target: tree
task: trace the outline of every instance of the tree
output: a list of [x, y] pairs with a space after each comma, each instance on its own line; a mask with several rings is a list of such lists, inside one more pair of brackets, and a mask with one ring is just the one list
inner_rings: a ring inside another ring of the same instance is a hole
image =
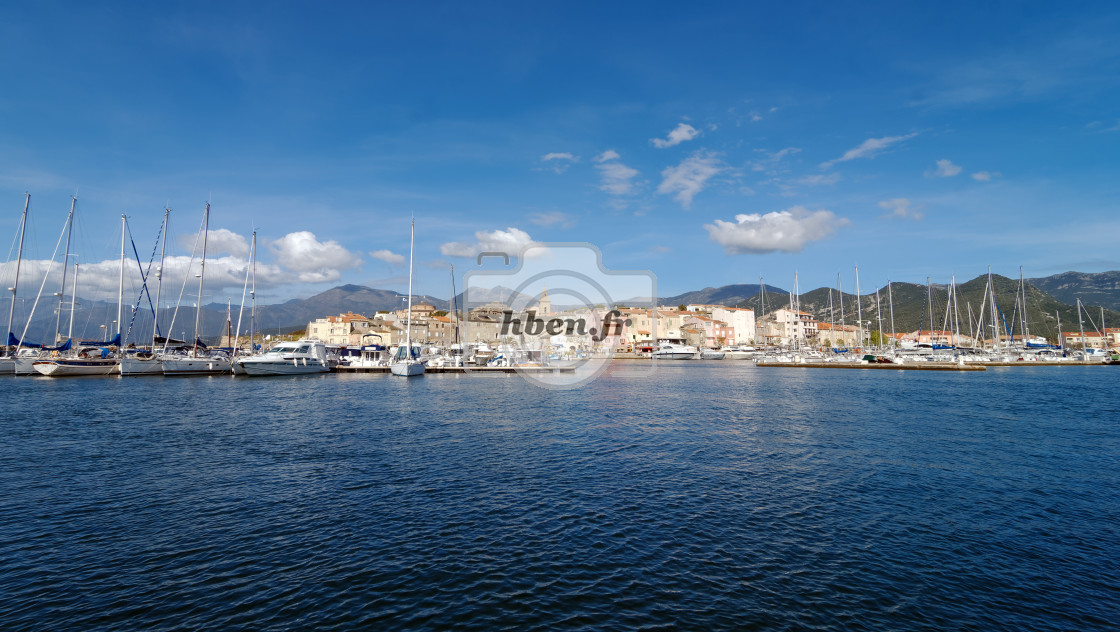
[[870, 332], [869, 341], [871, 345], [876, 346], [882, 346], [884, 342], [883, 334], [880, 331], [876, 330]]
[[432, 313], [433, 316], [437, 317], [441, 317], [445, 316], [449, 313], [448, 312], [443, 310], [437, 310]]
[[823, 342], [823, 346], [827, 347], [831, 347], [832, 346], [831, 341], [829, 338], [825, 338]]
[[681, 305], [678, 305], [678, 311], [682, 312], [687, 311], [687, 306], [683, 304], [679, 304]]

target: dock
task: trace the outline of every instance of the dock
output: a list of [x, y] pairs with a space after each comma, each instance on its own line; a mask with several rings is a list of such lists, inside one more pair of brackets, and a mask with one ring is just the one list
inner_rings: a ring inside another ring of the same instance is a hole
[[[495, 367], [484, 366], [480, 367], [426, 367], [425, 373], [432, 374], [448, 373], [457, 374], [482, 374], [486, 373], [497, 374], [527, 373], [534, 374], [563, 373], [571, 373], [575, 371], [575, 367]], [[339, 373], [390, 373], [390, 366], [366, 367], [337, 366], [333, 371]]]
[[898, 364], [894, 363], [828, 362], [769, 362], [759, 361], [756, 366], [770, 368], [774, 367], [783, 368], [821, 368], [846, 369], [897, 370], [953, 371], [984, 371], [987, 367], [980, 365], [962, 364], [947, 362], [927, 362]]

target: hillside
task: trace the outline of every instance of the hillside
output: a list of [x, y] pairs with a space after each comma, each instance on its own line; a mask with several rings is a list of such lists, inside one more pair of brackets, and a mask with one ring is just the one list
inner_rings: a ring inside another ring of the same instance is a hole
[[[728, 306], [734, 306], [759, 294], [762, 286], [758, 284], [736, 284], [723, 286], [718, 288], [708, 287], [701, 290], [687, 292], [674, 296], [659, 298], [659, 304], [674, 306], [682, 304], [712, 304]], [[785, 295], [787, 291], [767, 284], [766, 292], [778, 295]]]
[[[859, 300], [859, 316], [873, 329], [878, 329], [877, 320], [881, 315], [883, 331], [891, 331], [891, 308], [893, 303], [894, 327], [896, 332], [911, 331], [919, 329], [942, 329], [946, 324], [947, 286], [932, 287], [933, 319], [929, 315], [930, 294], [926, 286], [908, 283], [892, 283], [890, 290], [891, 301], [886, 287], [879, 288], [879, 308], [877, 312], [875, 291], [864, 295]], [[1060, 315], [1063, 330], [1073, 331], [1078, 329], [1076, 309], [1041, 290], [1027, 284], [1027, 322], [1030, 333], [1056, 341], [1058, 316]], [[970, 309], [973, 324], [978, 321], [984, 299], [987, 276], [983, 275], [957, 287], [959, 309], [956, 313], [962, 333], [970, 330]], [[838, 292], [832, 290], [832, 307], [830, 311], [829, 288], [818, 288], [800, 296], [800, 310], [813, 314], [821, 322], [841, 322], [840, 297]], [[1007, 326], [1013, 326], [1016, 334], [1020, 333], [1019, 319], [1016, 315], [1016, 297], [1019, 286], [1018, 281], [993, 274], [997, 305]], [[857, 318], [856, 296], [844, 292], [843, 322], [854, 325]], [[767, 293], [766, 313], [789, 305], [788, 293], [772, 295]], [[1099, 307], [1088, 310], [1085, 328], [1091, 329], [1094, 323], [1099, 327], [1100, 311]], [[1120, 324], [1120, 312], [1105, 310], [1106, 324]], [[761, 315], [760, 297], [755, 296], [739, 305], [755, 309]], [[984, 309], [985, 318], [989, 323], [990, 306]], [[951, 321], [947, 328], [953, 329]]]
[[1055, 298], [1067, 304], [1075, 304], [1078, 297], [1085, 305], [1099, 305], [1114, 310], [1120, 310], [1120, 271], [1113, 271], [1098, 273], [1082, 273], [1073, 271], [1042, 278], [1027, 279], [1028, 283], [1046, 292]]

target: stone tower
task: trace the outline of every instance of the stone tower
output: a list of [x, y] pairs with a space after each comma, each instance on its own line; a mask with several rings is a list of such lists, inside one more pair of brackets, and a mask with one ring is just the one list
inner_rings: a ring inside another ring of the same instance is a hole
[[538, 312], [538, 317], [542, 317], [551, 315], [551, 303], [546, 288], [542, 285], [542, 292], [538, 302], [537, 310]]

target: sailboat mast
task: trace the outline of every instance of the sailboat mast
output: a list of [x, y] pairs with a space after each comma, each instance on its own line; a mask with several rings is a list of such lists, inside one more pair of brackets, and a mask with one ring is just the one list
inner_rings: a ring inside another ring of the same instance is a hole
[[457, 311], [455, 307], [455, 294], [454, 273], [454, 269], [453, 265], [450, 265], [450, 305], [449, 305], [454, 323], [454, 337], [456, 345], [460, 343], [459, 336], [459, 323]]
[[[932, 293], [931, 278], [927, 275], [927, 310], [930, 320], [929, 340], [932, 348], [934, 338], [933, 335], [933, 322], [932, 318], [933, 314], [932, 309]], [[920, 329], [919, 331], [919, 342], [920, 340]]]
[[1056, 310], [1057, 323], [1059, 348], [1061, 348], [1064, 352], [1064, 336], [1061, 327], [1060, 315], [1060, 311]]
[[892, 334], [892, 348], [897, 347], [897, 339], [895, 329], [895, 325], [893, 309], [893, 294], [890, 280], [888, 280], [888, 294], [890, 313], [890, 318]]
[[989, 268], [989, 293], [991, 304], [991, 314], [993, 333], [993, 343], [997, 352], [1001, 349], [999, 330], [999, 315], [995, 297], [995, 290], [990, 265]]
[[[836, 331], [835, 326], [835, 313], [833, 299], [832, 289], [829, 287], [829, 302], [830, 324], [831, 333], [834, 339]], [[834, 342], [831, 339], [830, 342]], [[840, 344], [835, 346], [841, 346]]]
[[[29, 206], [30, 193], [26, 193], [25, 204], [20, 224], [20, 235], [19, 244], [17, 252], [17, 260], [14, 275], [13, 285], [10, 289], [12, 295], [9, 316], [7, 332], [10, 337], [14, 320], [14, 313], [20, 268], [26, 228], [26, 223]], [[8, 336], [5, 336], [4, 346], [9, 343]]]
[[124, 341], [120, 337], [122, 333], [123, 319], [123, 291], [125, 260], [125, 241], [127, 225], [126, 222], [126, 216], [122, 213], [121, 218], [122, 222], [119, 281], [117, 321], [118, 346], [123, 347]]
[[[241, 326], [245, 302], [246, 294], [248, 290], [249, 279], [251, 271], [251, 266], [247, 265], [245, 280], [243, 286], [243, 292], [239, 309], [239, 314], [235, 336], [230, 345], [233, 349], [232, 352], [235, 358], [239, 349], [239, 342], [241, 330]], [[251, 249], [249, 256], [251, 262], [253, 254]]]
[[[801, 338], [804, 331], [800, 317], [800, 300], [798, 274], [795, 270], [795, 280], [794, 291], [795, 301], [794, 314], [795, 334], [798, 350], [801, 346]], [[801, 332], [798, 332], [798, 328], [800, 328]]]
[[252, 237], [251, 255], [252, 259], [251, 267], [252, 271], [252, 286], [250, 294], [251, 302], [251, 311], [249, 327], [249, 351], [251, 355], [255, 351], [254, 344], [254, 327], [256, 315], [255, 286], [256, 254], [257, 233], [254, 229]]
[[954, 346], [958, 346], [960, 337], [959, 292], [958, 288], [955, 284], [955, 274], [953, 277], [953, 289], [952, 293], [953, 307], [954, 331]]
[[856, 299], [857, 307], [857, 325], [859, 337], [859, 346], [863, 346], [864, 339], [862, 327], [862, 305], [859, 282], [858, 266], [855, 266]]
[[843, 299], [842, 282], [840, 274], [839, 272], [837, 276], [838, 280], [838, 291], [840, 311], [841, 321], [841, 329], [843, 333], [844, 343], [839, 346], [847, 347], [846, 334], [845, 313], [844, 315]]
[[1103, 350], [1107, 353], [1109, 349], [1107, 334], [1104, 321], [1105, 315], [1103, 305], [1100, 307], [1101, 311], [1101, 322], [1100, 327], [1102, 346]]
[[76, 204], [76, 196], [72, 196], [72, 202], [68, 216], [66, 234], [66, 244], [64, 252], [62, 281], [60, 290], [58, 294], [59, 300], [56, 321], [56, 325], [55, 344], [57, 341], [61, 327], [61, 315], [64, 302], [64, 295], [66, 284], [66, 276], [71, 238], [73, 218]]
[[73, 290], [71, 296], [71, 304], [69, 326], [68, 335], [68, 339], [72, 339], [73, 335], [73, 330], [74, 314], [76, 303], [76, 295], [78, 287], [78, 263], [74, 264], [75, 269], [73, 281]]
[[876, 288], [875, 298], [876, 302], [876, 310], [878, 326], [878, 332], [879, 342], [878, 347], [882, 350], [882, 321], [880, 297], [879, 292], [879, 288]]
[[409, 270], [409, 280], [407, 304], [406, 333], [406, 341], [407, 349], [406, 362], [411, 361], [412, 356], [411, 331], [412, 297], [413, 286], [412, 282], [413, 270], [414, 230], [414, 219], [412, 219], [410, 229], [410, 247]]
[[165, 207], [165, 213], [163, 223], [160, 263], [156, 276], [157, 280], [156, 302], [153, 317], [153, 327], [152, 350], [154, 353], [156, 344], [156, 338], [158, 334], [158, 316], [159, 304], [161, 293], [163, 265], [164, 265], [168, 218], [171, 209]]
[[210, 206], [209, 202], [205, 204], [203, 227], [203, 234], [202, 257], [200, 267], [198, 295], [196, 306], [196, 313], [194, 333], [195, 339], [193, 345], [192, 355], [197, 356], [199, 337], [201, 306], [205, 267], [208, 231], [208, 222]]
[[1081, 303], [1078, 297], [1077, 302], [1078, 317], [1080, 329], [1081, 347], [1083, 351], [1086, 349], [1086, 343], [1084, 330], [1084, 326], [1081, 307]]

